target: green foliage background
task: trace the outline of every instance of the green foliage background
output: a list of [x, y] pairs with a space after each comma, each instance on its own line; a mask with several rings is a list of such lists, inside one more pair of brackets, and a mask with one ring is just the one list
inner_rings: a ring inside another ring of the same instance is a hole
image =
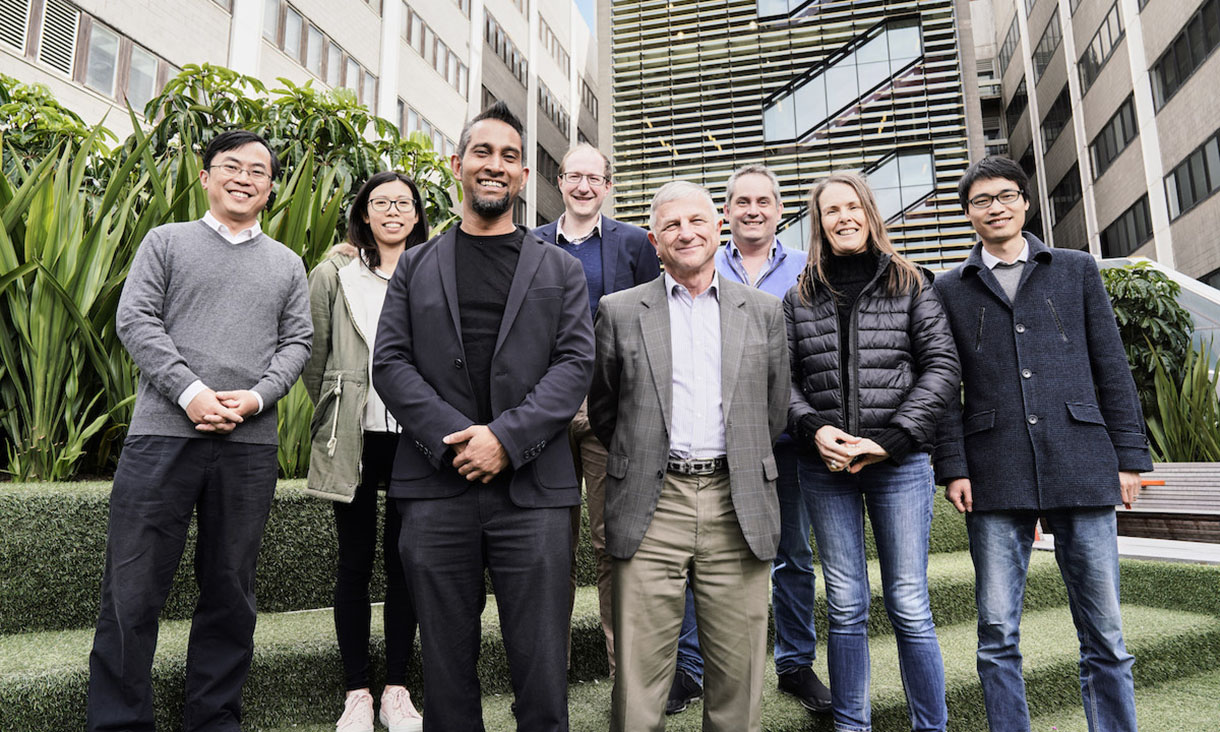
[[[205, 194], [198, 185], [201, 152], [216, 134], [235, 127], [265, 135], [285, 165], [272, 202], [261, 218], [262, 229], [301, 255], [310, 270], [344, 235], [344, 214], [360, 183], [383, 168], [409, 174], [421, 188], [431, 229], [440, 233], [456, 220], [454, 193], [460, 201], [460, 189], [443, 156], [419, 132], [403, 137], [392, 123], [371, 114], [348, 90], [324, 91], [283, 79], [271, 90], [258, 80], [218, 66], [188, 64], [142, 111], [148, 126], [129, 109], [133, 133], [121, 142], [104, 126], [89, 127], [43, 88], [0, 75], [0, 432], [6, 471], [17, 480], [57, 480], [83, 473], [111, 472], [131, 414], [137, 374], [114, 332], [114, 310], [134, 252], [151, 227], [199, 218], [208, 209]], [[280, 466], [285, 477], [299, 477], [307, 471], [310, 404], [299, 383], [280, 404]]]

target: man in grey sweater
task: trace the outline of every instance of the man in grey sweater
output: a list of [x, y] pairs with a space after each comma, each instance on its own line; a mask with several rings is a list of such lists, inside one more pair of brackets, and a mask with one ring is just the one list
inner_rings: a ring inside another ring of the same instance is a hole
[[194, 563], [199, 590], [188, 650], [185, 689], [185, 730], [240, 730], [241, 690], [249, 669], [256, 615], [253, 588], [256, 561], [277, 478], [277, 423], [275, 405], [297, 379], [309, 356], [312, 328], [303, 262], [294, 252], [261, 233], [257, 218], [267, 203], [279, 165], [266, 140], [248, 131], [229, 131], [214, 138], [205, 151], [200, 179], [210, 207], [201, 221], [165, 225], [150, 231], [137, 251], [116, 312], [116, 332], [141, 371], [134, 414], [113, 483], [100, 612], [90, 663], [87, 726], [90, 730], [154, 730], [151, 666], [157, 638], [157, 620], [183, 552], [192, 513], [198, 516], [198, 534]]

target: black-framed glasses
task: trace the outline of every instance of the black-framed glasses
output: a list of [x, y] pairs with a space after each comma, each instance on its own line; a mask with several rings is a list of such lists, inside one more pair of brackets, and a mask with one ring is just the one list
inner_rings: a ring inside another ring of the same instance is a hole
[[371, 198], [368, 202], [368, 207], [375, 212], [382, 213], [388, 212], [393, 205], [400, 213], [408, 214], [412, 213], [417, 209], [413, 199], [401, 199]]
[[266, 171], [262, 169], [248, 169], [229, 163], [223, 163], [210, 166], [213, 169], [221, 169], [225, 175], [231, 178], [235, 178], [244, 172], [253, 183], [262, 183], [270, 179], [270, 174]]
[[978, 209], [986, 209], [990, 207], [994, 201], [998, 200], [1002, 204], [1011, 204], [1018, 200], [1023, 194], [1018, 190], [1010, 189], [1006, 189], [994, 195], [988, 194], [981, 194], [970, 199], [969, 202], [972, 207]]
[[560, 179], [572, 185], [579, 185], [582, 179], [587, 180], [591, 186], [599, 186], [603, 184], [608, 180], [604, 175], [596, 174], [586, 174], [574, 172], [569, 172], [559, 175]]

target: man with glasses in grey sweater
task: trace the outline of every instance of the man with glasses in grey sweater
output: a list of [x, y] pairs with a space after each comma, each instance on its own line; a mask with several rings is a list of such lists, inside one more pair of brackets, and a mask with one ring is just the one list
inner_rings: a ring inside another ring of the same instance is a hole
[[151, 666], [157, 638], [157, 621], [184, 549], [192, 513], [198, 517], [198, 533], [194, 563], [199, 592], [188, 649], [185, 689], [185, 730], [240, 730], [241, 692], [250, 665], [256, 615], [253, 588], [256, 561], [277, 478], [277, 401], [285, 395], [304, 367], [310, 351], [312, 328], [304, 266], [298, 255], [261, 232], [257, 217], [268, 203], [279, 164], [265, 139], [240, 129], [218, 135], [205, 150], [200, 178], [210, 206], [202, 220], [164, 225], [150, 231], [136, 253], [116, 313], [116, 332], [141, 372], [135, 409], [113, 484], [99, 619], [90, 660], [87, 726], [90, 731], [154, 729]]

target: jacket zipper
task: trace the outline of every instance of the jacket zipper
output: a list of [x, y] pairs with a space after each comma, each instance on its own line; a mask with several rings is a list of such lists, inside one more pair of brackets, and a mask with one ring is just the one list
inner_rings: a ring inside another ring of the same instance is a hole
[[342, 389], [342, 373], [340, 372], [337, 376], [336, 384], [333, 390], [335, 397], [335, 404], [334, 417], [332, 421], [331, 433], [327, 445], [327, 453], [330, 458], [334, 456], [337, 443], [337, 426], [340, 414], [340, 405]]
[[1064, 342], [1068, 342], [1068, 338], [1066, 334], [1061, 321], [1058, 315], [1052, 300], [1048, 297], [1046, 300], [1051, 311], [1054, 320]]
[[866, 295], [870, 294], [881, 275], [888, 267], [890, 262], [887, 257], [879, 266], [873, 277], [861, 291], [852, 305], [852, 311], [849, 323], [849, 338], [851, 349], [849, 356], [849, 372], [852, 378], [850, 393], [845, 394], [845, 414], [851, 418], [847, 423], [845, 431], [856, 436], [860, 422], [859, 395], [858, 322], [860, 306], [863, 302]]
[[981, 341], [983, 333], [985, 313], [985, 306], [980, 306], [979, 311], [978, 325], [976, 335], [975, 352], [979, 351], [981, 347]]

